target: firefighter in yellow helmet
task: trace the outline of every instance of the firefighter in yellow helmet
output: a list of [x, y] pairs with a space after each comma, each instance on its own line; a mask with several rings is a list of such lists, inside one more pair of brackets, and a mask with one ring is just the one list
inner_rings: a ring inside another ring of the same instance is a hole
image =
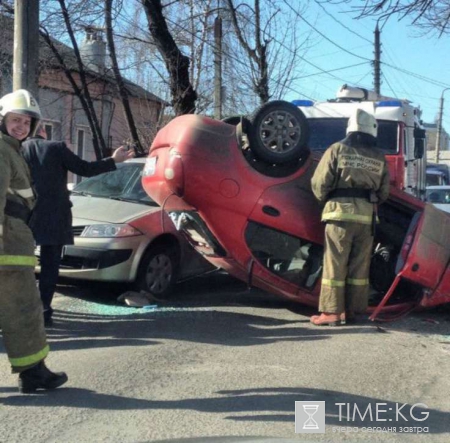
[[18, 90], [0, 98], [0, 282], [0, 325], [7, 354], [14, 373], [19, 373], [19, 391], [25, 393], [33, 392], [39, 389], [54, 389], [67, 382], [67, 375], [63, 373], [53, 373], [44, 365], [44, 360], [49, 352], [42, 314], [42, 306], [34, 275], [35, 260], [33, 235], [27, 225], [34, 202], [34, 195], [30, 182], [30, 173], [27, 165], [20, 152], [21, 142], [34, 132], [41, 116], [38, 104], [27, 90]]
[[349, 118], [346, 138], [330, 146], [324, 154], [312, 178], [312, 189], [317, 199], [325, 204], [322, 214], [322, 221], [326, 222], [324, 261], [319, 307], [320, 315], [311, 317], [311, 322], [316, 325], [338, 325], [354, 319], [355, 315], [367, 311], [369, 288], [369, 272], [377, 205], [387, 199], [389, 194], [389, 175], [384, 155], [380, 150], [376, 149], [377, 123], [373, 115], [361, 109], [357, 109]]

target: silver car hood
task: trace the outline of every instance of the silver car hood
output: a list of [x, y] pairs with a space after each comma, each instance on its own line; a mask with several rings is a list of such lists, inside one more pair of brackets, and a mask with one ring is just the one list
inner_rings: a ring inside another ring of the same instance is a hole
[[73, 204], [72, 210], [73, 220], [73, 226], [81, 226], [89, 224], [93, 222], [110, 223], [125, 223], [139, 217], [150, 213], [159, 211], [161, 208], [141, 204], [115, 200], [106, 198], [101, 198], [89, 196], [76, 196], [74, 195], [70, 197]]
[[450, 213], [450, 204], [448, 203], [444, 204], [434, 203], [433, 202], [434, 206], [443, 211], [446, 212]]

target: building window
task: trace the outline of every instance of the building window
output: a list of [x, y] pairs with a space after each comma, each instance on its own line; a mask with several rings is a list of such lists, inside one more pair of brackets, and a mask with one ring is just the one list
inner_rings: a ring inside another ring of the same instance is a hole
[[81, 158], [83, 158], [84, 152], [84, 143], [85, 131], [83, 130], [78, 129], [77, 132], [77, 155]]

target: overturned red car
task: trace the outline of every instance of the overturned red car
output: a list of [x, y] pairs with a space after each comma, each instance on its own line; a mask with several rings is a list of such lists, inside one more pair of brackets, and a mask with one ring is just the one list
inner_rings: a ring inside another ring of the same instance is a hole
[[[301, 110], [289, 103], [279, 101], [265, 104], [250, 119], [236, 118], [225, 122], [198, 115], [187, 115], [176, 118], [158, 133], [152, 145], [143, 174], [143, 185], [146, 192], [168, 212], [177, 227], [195, 248], [210, 262], [249, 284], [310, 306], [318, 305], [321, 279], [324, 227], [320, 220], [321, 209], [311, 191], [310, 181], [321, 154], [308, 149], [309, 125]], [[376, 230], [370, 276], [371, 288], [370, 319], [393, 319], [418, 307], [428, 307], [450, 302], [450, 215], [392, 186], [389, 200], [379, 207], [379, 223]]]

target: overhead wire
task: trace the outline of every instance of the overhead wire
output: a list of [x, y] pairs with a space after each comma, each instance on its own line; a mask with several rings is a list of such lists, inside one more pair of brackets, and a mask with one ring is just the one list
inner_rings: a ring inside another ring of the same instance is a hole
[[373, 44], [373, 41], [363, 36], [351, 29], [340, 21], [332, 14], [330, 14], [322, 4], [320, 1], [316, 0], [313, 1], [322, 9], [324, 13], [330, 17], [333, 20], [339, 24], [347, 30], [353, 34], [370, 43], [371, 44]]
[[[298, 57], [306, 63], [315, 68], [320, 72], [314, 74], [316, 75], [320, 74], [321, 75], [326, 74], [331, 76], [338, 80], [342, 81], [346, 84], [347, 80], [334, 76], [331, 72], [338, 70], [342, 70], [353, 66], [353, 65], [345, 67], [337, 68], [339, 69], [334, 68], [330, 70], [325, 70], [317, 65], [311, 62], [299, 54]], [[178, 23], [169, 18], [165, 18], [173, 25], [193, 36], [195, 35], [188, 29], [182, 26]], [[271, 39], [276, 42], [282, 47], [291, 52], [292, 52], [291, 48], [287, 47], [284, 43], [280, 41], [273, 36], [269, 34], [268, 35]], [[224, 54], [241, 65], [245, 65], [245, 63], [241, 60], [228, 52]], [[293, 88], [286, 85], [286, 88], [300, 95], [310, 99], [315, 100], [302, 92], [300, 92]], [[206, 39], [201, 39], [204, 43], [214, 49], [214, 45]], [[248, 23], [255, 25], [250, 19], [246, 18]]]
[[294, 12], [294, 13], [297, 17], [298, 18], [305, 23], [311, 28], [318, 34], [320, 35], [326, 40], [346, 53], [347, 53], [357, 58], [368, 61], [372, 62], [372, 60], [354, 53], [345, 48], [334, 41], [328, 37], [320, 31], [313, 25], [308, 21], [301, 15], [289, 4], [287, 0], [284, 0], [284, 4]]
[[[284, 0], [284, 4], [289, 8], [295, 13], [297, 17], [305, 23], [317, 33], [320, 35], [333, 45], [337, 47], [343, 51], [357, 58], [363, 59], [367, 61], [373, 61], [354, 53], [343, 47], [328, 37], [303, 17], [289, 4], [287, 0]], [[450, 85], [444, 83], [427, 77], [420, 74], [415, 73], [386, 62], [382, 62], [382, 64], [405, 74], [438, 86], [445, 87], [450, 87]], [[356, 33], [361, 39], [368, 40]], [[315, 1], [316, 5], [319, 2]]]
[[[307, 78], [313, 76], [320, 76], [327, 75], [335, 79], [349, 84], [348, 80], [335, 76], [332, 72], [348, 69], [362, 65], [369, 62], [373, 64], [373, 60], [355, 53], [338, 44], [323, 33], [302, 16], [285, 0], [284, 4], [295, 13], [296, 17], [308, 25], [311, 29], [333, 45], [351, 56], [364, 60], [362, 63], [326, 70], [300, 55], [296, 55], [302, 61], [318, 70], [317, 72], [300, 77], [297, 79]], [[426, 82], [439, 87], [450, 87], [446, 83], [429, 78], [420, 74], [415, 73], [399, 67], [392, 63], [381, 62], [384, 66]], [[317, 5], [322, 8], [326, 14], [350, 32], [367, 42], [373, 43], [370, 40], [355, 32], [328, 13], [322, 5], [316, 0], [314, 0]], [[166, 20], [183, 31], [199, 39], [199, 37], [183, 26], [166, 16]], [[224, 52], [225, 55], [235, 62], [241, 65], [246, 65], [241, 59], [228, 52]], [[292, 53], [292, 49], [288, 47], [282, 42], [272, 35], [268, 34], [271, 39], [279, 44], [283, 48]], [[287, 85], [287, 89], [299, 95], [310, 99], [315, 100], [304, 93], [297, 90], [297, 89]], [[215, 45], [205, 38], [201, 41], [213, 49]], [[249, 24], [256, 25], [248, 17], [244, 17]], [[369, 73], [363, 76], [360, 80], [354, 83], [360, 84]], [[394, 89], [390, 83], [389, 83], [389, 87], [396, 96]]]

